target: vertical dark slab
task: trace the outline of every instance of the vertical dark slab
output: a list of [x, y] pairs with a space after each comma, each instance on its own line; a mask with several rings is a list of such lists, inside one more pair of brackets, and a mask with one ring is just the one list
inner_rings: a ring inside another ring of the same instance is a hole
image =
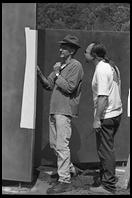
[[2, 6], [2, 179], [23, 181], [30, 182], [32, 179], [32, 173], [34, 161], [34, 145], [35, 133], [34, 129], [20, 128], [21, 108], [22, 102], [23, 88], [25, 68], [26, 58], [26, 48], [25, 31], [25, 27], [28, 27], [32, 29], [36, 29], [36, 3], [3, 3]]

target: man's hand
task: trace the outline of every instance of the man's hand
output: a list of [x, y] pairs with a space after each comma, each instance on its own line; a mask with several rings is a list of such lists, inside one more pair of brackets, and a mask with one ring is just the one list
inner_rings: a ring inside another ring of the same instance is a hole
[[94, 120], [93, 125], [93, 131], [98, 132], [100, 132], [101, 128], [101, 121], [99, 120]]
[[40, 76], [41, 72], [41, 71], [38, 65], [37, 66], [37, 74], [39, 74]]
[[61, 67], [61, 63], [59, 62], [57, 62], [53, 67], [53, 69], [55, 73], [55, 74], [60, 72]]

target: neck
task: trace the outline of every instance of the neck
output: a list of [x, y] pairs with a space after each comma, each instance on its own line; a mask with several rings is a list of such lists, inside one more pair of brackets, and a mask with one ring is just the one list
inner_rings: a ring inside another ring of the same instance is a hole
[[93, 62], [95, 66], [102, 60], [105, 60], [102, 58], [98, 57], [94, 59]]
[[62, 64], [67, 64], [71, 61], [72, 57], [70, 56], [68, 57], [67, 58], [62, 60]]

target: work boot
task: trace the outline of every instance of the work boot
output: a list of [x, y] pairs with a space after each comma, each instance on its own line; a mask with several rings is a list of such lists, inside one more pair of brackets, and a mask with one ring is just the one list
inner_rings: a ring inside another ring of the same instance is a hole
[[50, 188], [47, 190], [47, 194], [56, 194], [65, 192], [73, 190], [72, 189], [71, 183], [58, 182], [58, 183], [54, 185]]

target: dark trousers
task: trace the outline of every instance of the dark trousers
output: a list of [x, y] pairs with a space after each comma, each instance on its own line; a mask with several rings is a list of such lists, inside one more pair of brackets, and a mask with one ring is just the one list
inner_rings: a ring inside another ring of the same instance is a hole
[[114, 137], [120, 124], [121, 116], [120, 114], [119, 116], [111, 118], [101, 120], [101, 130], [98, 134], [97, 132], [96, 135], [97, 151], [100, 161], [100, 175], [101, 183], [107, 190], [114, 191], [115, 189], [116, 178], [115, 177], [115, 171], [116, 165], [114, 147]]

